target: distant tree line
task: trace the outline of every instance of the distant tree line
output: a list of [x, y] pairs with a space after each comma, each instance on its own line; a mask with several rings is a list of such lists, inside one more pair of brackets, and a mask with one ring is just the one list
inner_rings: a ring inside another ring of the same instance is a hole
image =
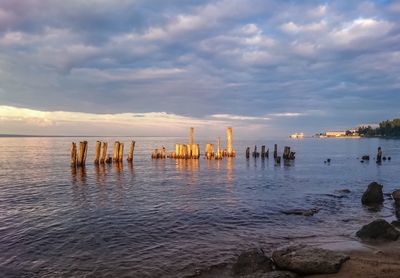
[[373, 128], [370, 126], [363, 126], [358, 128], [358, 131], [359, 135], [369, 137], [376, 137], [374, 136], [383, 137], [400, 137], [400, 118], [397, 119], [389, 120], [387, 120], [380, 123], [379, 122], [379, 127], [375, 128]]

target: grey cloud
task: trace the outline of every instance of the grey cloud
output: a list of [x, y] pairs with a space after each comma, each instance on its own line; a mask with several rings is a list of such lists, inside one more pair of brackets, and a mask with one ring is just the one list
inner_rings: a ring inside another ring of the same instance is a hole
[[[334, 3], [321, 1], [265, 1], [257, 0], [183, 1], [129, 0], [119, 1], [79, 1], [5, 0], [0, 3], [0, 80], [3, 90], [0, 94], [1, 103], [37, 109], [109, 113], [163, 111], [186, 116], [203, 117], [218, 115], [255, 118], [265, 115], [303, 115], [300, 120], [296, 117], [272, 117], [267, 125], [285, 125], [289, 128], [301, 122], [305, 130], [314, 130], [335, 122], [345, 125], [346, 119], [363, 122], [371, 122], [399, 115], [394, 105], [400, 103], [400, 98], [397, 93], [400, 85], [400, 27], [396, 3], [335, 1]], [[326, 111], [317, 116], [324, 120], [316, 120], [316, 115], [306, 111]]]

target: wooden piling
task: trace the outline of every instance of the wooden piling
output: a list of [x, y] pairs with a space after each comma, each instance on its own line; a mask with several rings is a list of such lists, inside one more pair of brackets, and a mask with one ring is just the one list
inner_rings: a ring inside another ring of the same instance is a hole
[[114, 145], [113, 156], [113, 160], [114, 162], [118, 162], [119, 160], [119, 155], [120, 143], [117, 141], [115, 141]]
[[101, 142], [100, 141], [96, 141], [95, 147], [94, 162], [95, 165], [98, 165], [100, 161], [101, 144]]
[[128, 162], [132, 162], [133, 161], [133, 157], [135, 146], [135, 141], [131, 141], [130, 147], [127, 159]]
[[106, 162], [107, 157], [107, 153], [108, 143], [106, 142], [102, 142], [101, 146], [101, 150], [100, 163], [103, 164]]
[[265, 145], [262, 145], [261, 150], [261, 158], [265, 158], [265, 153], [266, 155], [265, 150]]
[[250, 157], [250, 147], [247, 147], [246, 150], [246, 158], [249, 159]]
[[258, 152], [257, 151], [257, 145], [256, 147], [255, 145], [254, 150], [252, 154], [253, 157], [255, 158], [259, 157], [260, 153]]
[[214, 145], [210, 143], [207, 143], [206, 146], [205, 157], [208, 159], [210, 159], [214, 157]]
[[234, 157], [235, 155], [233, 148], [232, 139], [232, 127], [228, 127], [227, 130], [227, 156], [230, 157]]
[[192, 127], [190, 127], [189, 143], [191, 145], [195, 144], [194, 143], [194, 128]]
[[273, 156], [274, 154], [274, 159], [278, 158], [277, 157], [277, 147], [278, 149], [277, 144], [274, 144], [274, 152]]
[[77, 166], [82, 166], [83, 157], [84, 147], [83, 142], [79, 142], [77, 153]]
[[123, 159], [124, 143], [120, 143], [119, 145], [118, 156], [118, 162], [122, 162], [123, 160]]
[[84, 141], [83, 143], [84, 147], [84, 151], [83, 156], [82, 166], [85, 166], [87, 155], [88, 145], [88, 141]]
[[71, 166], [75, 167], [77, 163], [77, 152], [76, 143], [74, 142], [72, 142], [71, 147]]
[[199, 148], [199, 144], [193, 144], [192, 147], [192, 158], [195, 159], [199, 159], [200, 153]]
[[104, 161], [108, 164], [111, 164], [113, 159], [111, 156], [112, 155], [108, 155], [107, 159]]

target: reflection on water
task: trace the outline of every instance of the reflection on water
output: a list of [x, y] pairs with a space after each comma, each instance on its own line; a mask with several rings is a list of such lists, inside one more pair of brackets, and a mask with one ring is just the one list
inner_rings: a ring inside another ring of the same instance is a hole
[[[96, 166], [91, 163], [95, 140], [113, 142], [116, 138], [89, 138], [88, 165], [69, 169], [69, 149], [71, 138], [14, 138], [0, 140], [0, 251], [0, 270], [7, 269], [19, 277], [80, 277], [84, 276], [101, 277], [180, 277], [191, 274], [195, 269], [230, 260], [239, 250], [259, 244], [267, 251], [274, 247], [302, 237], [318, 236], [312, 240], [331, 241], [339, 237], [352, 237], [356, 230], [372, 218], [394, 216], [396, 210], [390, 205], [373, 211], [363, 208], [358, 200], [369, 181], [376, 180], [384, 185], [384, 192], [390, 192], [398, 186], [400, 159], [400, 142], [392, 140], [308, 140], [245, 142], [235, 141], [238, 157], [214, 161], [202, 158], [197, 160], [169, 159], [152, 160], [149, 156], [154, 146], [164, 145], [173, 147], [178, 138], [137, 138], [134, 161]], [[296, 160], [276, 165], [273, 159], [245, 159], [245, 147], [264, 144], [271, 148], [275, 142], [280, 146], [290, 145], [297, 154]], [[393, 158], [391, 162], [361, 164], [356, 158], [366, 154], [374, 155], [378, 145]], [[320, 207], [321, 211], [312, 217], [307, 218], [283, 215], [280, 211], [284, 209]], [[331, 197], [345, 187], [352, 192], [339, 198]], [[333, 158], [330, 166], [323, 163], [327, 157]]]

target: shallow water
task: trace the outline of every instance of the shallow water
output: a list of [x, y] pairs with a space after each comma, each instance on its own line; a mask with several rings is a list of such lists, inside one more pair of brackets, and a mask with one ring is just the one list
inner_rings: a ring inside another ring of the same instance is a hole
[[[289, 242], [307, 240], [312, 243], [329, 243], [351, 238], [360, 226], [377, 217], [395, 219], [391, 203], [388, 199], [382, 209], [371, 211], [361, 206], [360, 197], [369, 182], [377, 181], [383, 184], [386, 193], [400, 186], [400, 141], [372, 139], [315, 139], [293, 140], [234, 141], [239, 157], [220, 161], [154, 160], [150, 159], [151, 150], [164, 144], [170, 151], [176, 142], [185, 142], [182, 138], [143, 138], [136, 138], [134, 164], [123, 163], [122, 168], [111, 165], [96, 167], [92, 164], [94, 143], [98, 139], [107, 140], [110, 145], [116, 138], [89, 138], [88, 162], [85, 169], [71, 170], [69, 163], [70, 143], [84, 138], [0, 138], [0, 272], [7, 277], [68, 277], [72, 276], [103, 277], [179, 277], [191, 274], [197, 269], [232, 260], [241, 250], [254, 246], [261, 246], [268, 251], [275, 247]], [[273, 160], [245, 160], [244, 147], [264, 144], [271, 149], [276, 142], [282, 151], [283, 145], [290, 145], [297, 153], [296, 160], [288, 165], [275, 166]], [[356, 158], [366, 154], [374, 156], [378, 146], [382, 146], [385, 155], [393, 159], [378, 165], [373, 161], [363, 164]], [[321, 207], [320, 212], [311, 217], [284, 215], [282, 209]], [[337, 191], [346, 188], [352, 192], [344, 195]], [[127, 145], [130, 138], [118, 138]], [[331, 164], [323, 164], [327, 158], [332, 158]], [[206, 141], [200, 141], [202, 148]]]

